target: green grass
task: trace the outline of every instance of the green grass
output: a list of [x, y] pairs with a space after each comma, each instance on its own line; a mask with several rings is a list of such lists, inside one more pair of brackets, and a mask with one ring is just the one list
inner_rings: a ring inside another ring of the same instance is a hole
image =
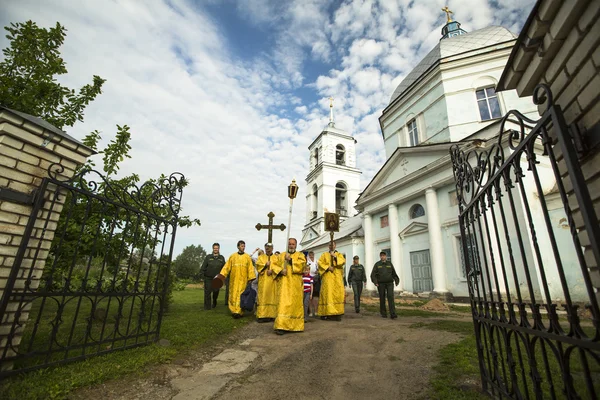
[[[419, 322], [408, 326], [412, 328], [424, 328], [430, 330], [438, 330], [458, 333], [464, 335], [463, 339], [456, 343], [451, 344], [441, 349], [439, 353], [439, 363], [434, 367], [435, 375], [431, 381], [431, 391], [427, 397], [432, 399], [469, 400], [490, 398], [481, 393], [481, 382], [475, 336], [472, 321], [435, 320], [430, 322]], [[555, 394], [562, 395], [562, 377], [558, 361], [547, 350], [548, 372], [544, 366], [544, 356], [542, 347], [538, 341], [534, 353], [539, 372], [542, 378], [542, 398], [551, 398], [548, 376], [552, 379], [555, 385]], [[521, 342], [511, 339], [512, 357], [516, 362], [517, 383], [522, 393], [528, 392], [530, 398], [535, 398], [529, 370], [529, 361], [526, 350]], [[570, 361], [571, 373], [576, 390], [584, 398], [589, 398], [584, 378], [584, 369], [579, 355], [575, 351]], [[594, 362], [591, 356], [587, 356], [587, 360], [592, 376], [600, 376], [600, 365]], [[600, 383], [596, 379], [593, 383], [596, 393], [600, 392]], [[517, 346], [521, 346], [521, 356], [523, 367], [521, 367]], [[482, 337], [485, 349], [490, 339], [486, 337]], [[523, 374], [526, 378], [528, 384], [524, 384]], [[508, 385], [510, 385], [510, 376], [508, 376]], [[507, 351], [503, 344], [503, 352]]]
[[434, 367], [435, 374], [430, 382], [431, 386], [427, 399], [452, 400], [469, 400], [490, 399], [485, 395], [481, 393], [480, 375], [473, 326], [473, 322], [444, 320], [436, 320], [429, 323], [418, 322], [408, 327], [413, 328], [425, 328], [429, 330], [436, 330], [459, 333], [467, 336], [458, 342], [446, 346], [439, 351], [439, 363]]
[[203, 290], [199, 289], [188, 289], [173, 293], [174, 298], [168, 312], [164, 317], [161, 329], [161, 338], [169, 340], [171, 345], [165, 347], [155, 344], [94, 357], [83, 361], [45, 369], [6, 378], [0, 386], [0, 398], [25, 400], [30, 399], [57, 399], [66, 398], [73, 389], [100, 383], [131, 374], [142, 375], [147, 372], [149, 366], [168, 362], [206, 343], [219, 339], [249, 322], [249, 318], [237, 320], [232, 319], [221, 298], [217, 310], [202, 311]]

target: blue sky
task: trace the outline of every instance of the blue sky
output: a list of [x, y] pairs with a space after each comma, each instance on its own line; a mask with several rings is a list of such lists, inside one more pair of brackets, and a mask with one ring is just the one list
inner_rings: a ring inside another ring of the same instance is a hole
[[[183, 212], [202, 221], [202, 226], [178, 231], [175, 254], [189, 244], [200, 244], [207, 248], [216, 240], [222, 243], [222, 253], [231, 254], [238, 239], [245, 239], [250, 250], [265, 243], [266, 233], [255, 231], [256, 222], [266, 223], [266, 213], [274, 211], [277, 222], [287, 222], [287, 186], [294, 177], [301, 187], [294, 208], [291, 236], [300, 236], [306, 213], [304, 180], [308, 171], [308, 146], [329, 121], [328, 97], [335, 97], [336, 126], [351, 133], [357, 140], [357, 163], [362, 172], [363, 189], [385, 161], [382, 138], [377, 119], [397, 85], [438, 41], [446, 16], [440, 9], [447, 4], [465, 30], [470, 31], [499, 24], [518, 34], [535, 1], [531, 0], [419, 0], [362, 0], [358, 1], [300, 0], [153, 0], [143, 1], [7, 0], [0, 3], [0, 24], [30, 20], [49, 28], [58, 21], [69, 29], [62, 51], [70, 73], [59, 80], [74, 89], [90, 82], [94, 73], [107, 79], [102, 95], [86, 109], [85, 121], [66, 130], [77, 139], [98, 128], [105, 143], [113, 137], [117, 124], [129, 124], [132, 134], [132, 158], [124, 162], [120, 173], [137, 172], [144, 180], [178, 170], [191, 181], [184, 193]], [[275, 246], [282, 249], [286, 234], [275, 233]], [[8, 41], [2, 36], [0, 47], [5, 48]]]

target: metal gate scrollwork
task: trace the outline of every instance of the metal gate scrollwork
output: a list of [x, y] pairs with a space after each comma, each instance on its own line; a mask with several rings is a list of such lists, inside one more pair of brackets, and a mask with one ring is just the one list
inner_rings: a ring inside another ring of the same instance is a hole
[[184, 176], [178, 173], [136, 186], [135, 182], [109, 180], [92, 169], [84, 168], [68, 180], [64, 180], [62, 165], [54, 164], [48, 168], [48, 176], [43, 179], [0, 303], [0, 315], [14, 313], [4, 347], [0, 351], [0, 377], [150, 343], [158, 340], [168, 292], [171, 259], [178, 222]]
[[[553, 104], [552, 94], [547, 86], [539, 85], [534, 92], [534, 104], [544, 104], [546, 109], [539, 120], [532, 120], [517, 111], [510, 111], [502, 120], [498, 141], [480, 148], [465, 149], [456, 145], [450, 150], [456, 184], [463, 255], [467, 265], [468, 283], [483, 390], [494, 397], [521, 399], [598, 399], [600, 394], [600, 312], [596, 290], [590, 277], [589, 260], [594, 260], [596, 266], [600, 265], [600, 230], [589, 192], [582, 174], [574, 147], [560, 107]], [[575, 219], [576, 214], [583, 222], [588, 243], [583, 243]]]

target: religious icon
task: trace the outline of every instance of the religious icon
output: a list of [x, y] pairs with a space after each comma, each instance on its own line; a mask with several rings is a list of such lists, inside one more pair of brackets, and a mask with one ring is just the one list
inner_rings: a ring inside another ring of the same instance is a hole
[[339, 230], [339, 214], [335, 213], [330, 213], [326, 212], [325, 215], [325, 231], [334, 232], [338, 232]]

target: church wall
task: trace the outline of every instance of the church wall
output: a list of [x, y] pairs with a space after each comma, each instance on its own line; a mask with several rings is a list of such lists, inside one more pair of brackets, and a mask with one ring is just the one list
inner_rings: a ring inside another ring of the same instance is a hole
[[416, 119], [420, 138], [420, 143], [444, 130], [447, 126], [448, 120], [442, 84], [439, 73], [429, 81], [408, 96], [406, 101], [399, 106], [389, 111], [384, 119], [382, 115], [384, 137], [388, 138], [385, 142], [386, 150], [386, 157], [389, 158], [393, 153], [397, 146], [404, 147], [409, 146], [408, 133], [406, 125], [411, 119]]
[[[449, 69], [450, 65], [465, 62], [461, 59], [447, 66], [442, 73], [448, 108], [447, 114], [449, 119], [451, 141], [458, 141], [483, 128], [497, 119], [482, 121], [477, 104], [476, 90], [487, 87], [496, 86], [501, 76], [509, 56], [509, 49], [498, 53], [493, 56], [479, 57], [474, 62]], [[503, 92], [497, 94], [500, 105], [502, 117], [510, 110], [517, 109], [524, 113], [538, 113], [530, 98], [519, 99], [515, 92], [509, 93]]]
[[448, 105], [445, 97], [441, 97], [434, 102], [430, 107], [424, 110], [423, 117], [423, 122], [425, 127], [423, 139], [423, 142], [430, 143], [440, 143], [449, 141], [450, 137], [449, 128], [449, 116], [447, 111]]
[[433, 154], [424, 154], [422, 153], [413, 155], [407, 154], [396, 161], [396, 165], [386, 178], [383, 185], [386, 186], [393, 183], [402, 178], [422, 168], [446, 155], [447, 154], [439, 153]]

